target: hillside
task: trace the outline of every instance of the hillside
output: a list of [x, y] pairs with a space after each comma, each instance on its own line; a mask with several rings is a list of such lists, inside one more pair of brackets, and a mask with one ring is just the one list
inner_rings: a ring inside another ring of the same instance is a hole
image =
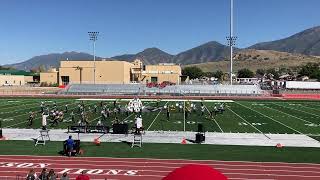
[[249, 47], [249, 49], [266, 50], [272, 50], [284, 52], [295, 53], [303, 54], [308, 55], [320, 56], [320, 26], [318, 26], [303, 31], [286, 38], [279, 40], [268, 42], [259, 43]]
[[157, 48], [148, 48], [144, 50], [143, 51], [136, 54], [128, 54], [117, 56], [112, 57], [112, 59], [125, 60], [130, 62], [136, 59], [140, 59], [141, 60], [146, 64], [151, 64], [166, 63], [171, 63], [174, 56], [163, 51]]
[[215, 41], [210, 41], [212, 42], [209, 42], [199, 46], [183, 52], [176, 55], [173, 61], [174, 62], [178, 64], [191, 64], [208, 62], [215, 61], [219, 61], [224, 59], [230, 56], [229, 53], [230, 52], [229, 47], [221, 44]]
[[[295, 54], [266, 50], [255, 50], [249, 49], [251, 50], [244, 50], [240, 51], [235, 55], [234, 66], [234, 71], [237, 71], [238, 69], [247, 68], [252, 69], [250, 70], [255, 71], [258, 69], [280, 68], [283, 67], [294, 67], [311, 62], [320, 62], [320, 57], [302, 55], [300, 54]], [[196, 66], [200, 67], [204, 72], [212, 71], [221, 70], [225, 72], [228, 72], [230, 68], [230, 63], [229, 59], [224, 61], [212, 62], [196, 64], [188, 65], [189, 66]]]
[[[29, 70], [34, 68], [38, 68], [39, 66], [43, 65], [46, 67], [44, 68], [55, 67], [59, 67], [60, 60], [67, 60], [65, 59], [74, 60], [80, 60], [93, 59], [93, 56], [89, 54], [85, 53], [77, 52], [71, 51], [73, 52], [55, 53], [44, 55], [36, 56], [28, 60], [24, 61], [23, 62], [9, 65], [5, 65], [18, 69], [23, 70]], [[101, 59], [101, 57], [96, 57], [97, 60]]]

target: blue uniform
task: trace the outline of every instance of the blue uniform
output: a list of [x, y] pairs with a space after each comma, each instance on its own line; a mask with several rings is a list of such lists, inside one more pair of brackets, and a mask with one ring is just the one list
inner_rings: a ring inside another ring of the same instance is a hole
[[72, 139], [68, 139], [67, 142], [67, 148], [72, 151], [73, 150], [74, 140]]

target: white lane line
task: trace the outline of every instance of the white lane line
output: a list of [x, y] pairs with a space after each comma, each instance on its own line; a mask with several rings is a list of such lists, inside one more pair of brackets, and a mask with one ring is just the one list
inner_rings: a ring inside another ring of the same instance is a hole
[[[139, 160], [139, 161], [136, 163], [141, 162], [140, 160], [147, 160], [149, 161], [143, 161], [144, 163], [146, 162], [151, 163], [162, 162], [176, 164], [169, 161], [183, 161], [179, 164], [184, 164], [190, 162], [196, 163], [200, 164], [204, 162], [213, 163], [219, 163], [223, 164], [230, 163], [245, 163], [245, 165], [251, 165], [249, 164], [260, 166], [264, 166], [264, 164], [284, 164], [286, 168], [287, 167], [292, 167], [292, 168], [297, 167], [299, 166], [289, 166], [292, 165], [306, 165], [308, 169], [311, 165], [313, 169], [315, 165], [316, 167], [314, 168], [320, 168], [320, 164], [316, 163], [308, 163], [276, 162], [278, 161], [270, 162], [266, 162], [244, 161], [234, 161], [212, 160], [204, 160], [198, 159], [200, 160], [184, 159], [168, 159], [146, 158], [124, 158], [106, 157], [102, 157], [96, 156], [98, 157], [77, 157], [76, 159], [72, 159], [72, 161], [79, 161], [100, 162], [104, 162], [108, 161], [110, 159], [114, 159], [120, 161], [126, 160], [130, 160], [129, 162], [135, 162], [131, 160]], [[46, 160], [61, 161], [70, 160], [70, 158], [67, 158], [59, 156], [49, 156], [43, 155], [45, 156], [35, 155], [0, 155], [0, 159], [7, 159], [12, 160], [12, 158], [19, 160], [19, 158], [26, 158], [21, 160], [28, 160], [28, 158], [31, 160], [41, 160], [42, 157], [46, 162]], [[29, 157], [33, 158], [35, 159], [30, 159]], [[93, 160], [95, 159], [100, 159], [98, 160]], [[47, 159], [50, 158], [52, 159]]]
[[[107, 160], [101, 161], [81, 160], [75, 159], [70, 161], [73, 162], [78, 162], [77, 164], [73, 164], [68, 162], [68, 160], [62, 159], [64, 160], [44, 159], [20, 159], [4, 158], [0, 158], [2, 162], [8, 162], [19, 163], [19, 161], [23, 161], [20, 163], [26, 163], [24, 162], [33, 163], [38, 163], [39, 161], [43, 161], [51, 165], [55, 164], [59, 164], [61, 163], [58, 163], [63, 161], [63, 165], [79, 165], [80, 163], [84, 165], [93, 166], [111, 166], [110, 164], [104, 164], [100, 165], [96, 163], [119, 163], [121, 165], [115, 165], [113, 164], [112, 166], [137, 167], [145, 167], [145, 164], [148, 164], [148, 167], [169, 168], [177, 168], [186, 163], [171, 162], [161, 162], [139, 161], [136, 162], [132, 161], [105, 161]], [[308, 170], [308, 172], [314, 172], [319, 173], [320, 167], [314, 167], [296, 166], [280, 165], [282, 166], [276, 165], [265, 165], [261, 164], [257, 165], [255, 164], [251, 164], [249, 165], [244, 162], [243, 164], [226, 164], [215, 162], [217, 163], [195, 163], [193, 164], [204, 165], [213, 166], [219, 168], [227, 167], [224, 169], [233, 168], [243, 168], [251, 166], [261, 168], [259, 169], [254, 169], [257, 170], [261, 170], [264, 168], [284, 168], [287, 170], [278, 170], [280, 171], [307, 172], [304, 170], [298, 170], [301, 169], [314, 169], [314, 171]], [[140, 165], [129, 165], [131, 164], [142, 164]], [[151, 164], [161, 164], [159, 165], [149, 165]], [[93, 164], [85, 164], [87, 163], [95, 163]], [[169, 165], [174, 165], [172, 166], [167, 166]], [[291, 169], [293, 170], [288, 170]]]
[[271, 119], [271, 120], [280, 124], [298, 133], [303, 135], [305, 134], [301, 132], [283, 123], [277, 120], [273, 119], [273, 118], [266, 115], [258, 111], [246, 106], [241, 104], [237, 102], [234, 102], [242, 106], [255, 112], [263, 116], [269, 118], [267, 119]]

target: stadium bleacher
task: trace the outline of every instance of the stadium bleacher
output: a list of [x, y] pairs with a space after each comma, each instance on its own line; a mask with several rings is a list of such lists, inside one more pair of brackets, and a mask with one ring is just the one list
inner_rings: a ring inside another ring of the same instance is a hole
[[152, 94], [183, 95], [229, 95], [227, 96], [234, 95], [250, 95], [250, 96], [254, 95], [258, 96], [264, 93], [258, 85], [177, 85], [167, 86], [163, 88], [159, 88], [155, 87], [150, 88], [143, 84], [72, 84], [66, 89], [60, 92], [61, 94], [74, 95], [78, 94], [93, 95], [97, 94], [116, 95], [148, 95]]

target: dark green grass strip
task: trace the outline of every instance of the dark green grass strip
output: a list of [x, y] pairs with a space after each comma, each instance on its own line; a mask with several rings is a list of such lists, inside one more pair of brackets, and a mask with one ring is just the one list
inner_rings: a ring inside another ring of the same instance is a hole
[[[210, 145], [202, 145], [192, 144], [188, 145], [176, 144], [143, 144], [143, 148], [131, 148], [127, 143], [102, 143], [101, 146], [96, 146], [92, 143], [81, 143], [81, 147], [84, 151], [84, 156], [99, 157], [146, 158], [180, 159], [211, 160], [249, 161], [264, 162], [289, 162], [320, 163], [319, 148], [293, 148], [285, 147], [282, 149], [278, 149], [274, 147], [234, 146]], [[40, 146], [34, 147], [33, 141], [0, 141], [0, 155], [46, 155], [59, 156], [58, 152], [62, 149], [62, 142], [49, 142], [44, 146]]]

